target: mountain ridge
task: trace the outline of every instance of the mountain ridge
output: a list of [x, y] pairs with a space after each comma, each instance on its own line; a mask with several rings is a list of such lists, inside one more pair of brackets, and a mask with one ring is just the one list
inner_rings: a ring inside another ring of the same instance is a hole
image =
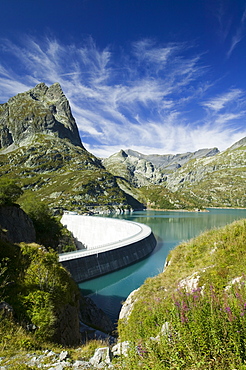
[[146, 155], [130, 149], [122, 150], [105, 159], [99, 159], [85, 149], [80, 139], [77, 125], [70, 108], [69, 103], [58, 82], [49, 87], [41, 82], [32, 89], [11, 98], [5, 103], [0, 105], [0, 175], [15, 180], [24, 192], [21, 201], [26, 202], [31, 197], [36, 197], [38, 201], [45, 201], [56, 213], [66, 209], [81, 212], [102, 211], [121, 211], [133, 209], [143, 209], [147, 207], [158, 209], [193, 209], [213, 206], [246, 207], [245, 180], [246, 163], [245, 152], [246, 138], [243, 138], [222, 153], [216, 148], [207, 148], [185, 153], [160, 155], [154, 154]]

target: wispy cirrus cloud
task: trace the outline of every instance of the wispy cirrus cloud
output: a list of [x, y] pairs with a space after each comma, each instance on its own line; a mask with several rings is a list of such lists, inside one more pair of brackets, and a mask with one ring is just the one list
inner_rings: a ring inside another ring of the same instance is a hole
[[227, 92], [214, 97], [203, 103], [203, 106], [208, 108], [215, 112], [217, 112], [221, 110], [230, 104], [230, 105], [235, 103], [237, 102], [243, 97], [244, 93], [241, 89], [231, 89], [231, 90]]
[[243, 39], [245, 31], [246, 12], [246, 8], [245, 8], [242, 16], [238, 26], [233, 36], [232, 37], [230, 47], [227, 53], [227, 58], [229, 58], [237, 45]]
[[[121, 58], [115, 56], [114, 50], [109, 48], [99, 49], [91, 38], [80, 45], [70, 44], [66, 45], [54, 39], [37, 40], [26, 36], [21, 43], [15, 44], [7, 40], [2, 40], [1, 46], [3, 50], [0, 67], [0, 97], [2, 102], [7, 101], [9, 97], [33, 87], [41, 81], [49, 85], [59, 81], [71, 105], [84, 144], [90, 151], [99, 156], [107, 156], [123, 148], [130, 148], [146, 153], [169, 153], [193, 151], [203, 147], [217, 146], [221, 143], [221, 149], [242, 137], [246, 132], [242, 127], [233, 127], [231, 123], [245, 116], [245, 108], [243, 103], [244, 91], [235, 88], [214, 97], [208, 95], [213, 83], [204, 78], [207, 68], [202, 61], [202, 55], [194, 53], [191, 47], [182, 43], [159, 45], [152, 40], [146, 39], [133, 43], [131, 51], [122, 53]], [[15, 69], [10, 69], [9, 58], [14, 61]], [[235, 103], [241, 100], [241, 106]]]

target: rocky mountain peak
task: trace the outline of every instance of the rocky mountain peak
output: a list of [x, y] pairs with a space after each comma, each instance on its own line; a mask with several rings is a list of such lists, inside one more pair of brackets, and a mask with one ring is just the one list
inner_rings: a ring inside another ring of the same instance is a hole
[[236, 149], [242, 146], [246, 146], [246, 137], [243, 138], [232, 145], [229, 149], [231, 150]]
[[52, 135], [62, 139], [68, 139], [73, 144], [77, 146], [83, 147], [75, 120], [73, 116], [67, 99], [63, 92], [59, 83], [55, 83], [49, 87], [42, 82], [26, 92], [18, 94], [10, 99], [7, 103], [0, 105], [0, 149], [6, 149], [10, 151], [31, 141], [38, 134]]

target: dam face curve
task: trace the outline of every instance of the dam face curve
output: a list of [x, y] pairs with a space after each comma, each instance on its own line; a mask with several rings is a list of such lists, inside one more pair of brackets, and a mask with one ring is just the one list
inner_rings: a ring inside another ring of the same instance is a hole
[[67, 212], [62, 216], [61, 223], [72, 233], [76, 240], [78, 250], [74, 252], [64, 253], [59, 255], [59, 260], [64, 267], [69, 271], [76, 282], [81, 282], [87, 280], [118, 270], [136, 262], [144, 258], [153, 251], [156, 245], [156, 240], [149, 226], [135, 222], [94, 216], [85, 216], [74, 214], [71, 212]]

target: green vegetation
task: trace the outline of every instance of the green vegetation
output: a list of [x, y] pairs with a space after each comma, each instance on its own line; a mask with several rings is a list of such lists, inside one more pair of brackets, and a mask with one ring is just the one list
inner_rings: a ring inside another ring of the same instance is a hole
[[55, 325], [57, 318], [56, 313], [59, 307], [68, 304], [74, 305], [76, 301], [74, 297], [79, 294], [77, 286], [71, 279], [67, 272], [58, 261], [58, 256], [53, 250], [49, 251], [37, 244], [26, 244], [14, 245], [0, 240], [0, 258], [1, 262], [0, 287], [0, 301], [6, 301], [13, 307], [17, 321], [26, 325], [34, 325], [36, 329], [34, 335], [35, 339], [42, 341], [52, 340], [55, 333]]
[[37, 242], [47, 247], [51, 247], [56, 250], [58, 250], [59, 241], [62, 237], [62, 233], [63, 227], [57, 218], [53, 216], [50, 210], [47, 205], [43, 202], [36, 202], [30, 201], [24, 203], [23, 209], [29, 216], [32, 220], [36, 231]]
[[181, 191], [172, 192], [163, 186], [159, 185], [150, 185], [152, 186], [141, 187], [140, 189], [143, 202], [147, 203], [148, 208], [157, 209], [193, 209], [197, 208], [202, 209], [203, 207], [201, 203], [200, 203], [198, 199], [194, 199], [194, 197], [184, 195]]
[[1, 178], [0, 181], [0, 206], [6, 205], [10, 205], [14, 204], [23, 193], [22, 189], [12, 180], [10, 180], [6, 178]]
[[74, 146], [65, 139], [60, 139], [39, 134], [36, 138], [34, 142], [9, 153], [0, 155], [1, 177], [6, 180], [11, 179], [24, 191], [18, 202], [23, 206], [31, 201], [43, 202], [58, 213], [65, 209], [70, 210], [76, 210], [83, 213], [93, 207], [102, 207], [110, 209], [117, 208], [130, 208], [126, 195], [118, 186], [115, 177], [105, 170], [98, 159], [84, 149], [79, 147]]
[[246, 220], [241, 220], [223, 228], [209, 231], [192, 240], [177, 247], [169, 254], [165, 271], [156, 277], [147, 280], [136, 294], [133, 310], [128, 320], [122, 320], [119, 324], [119, 333], [121, 340], [129, 340], [132, 345], [132, 351], [126, 362], [128, 369], [204, 369], [216, 369], [220, 370], [237, 369], [246, 369], [246, 281], [245, 273], [246, 255]]

